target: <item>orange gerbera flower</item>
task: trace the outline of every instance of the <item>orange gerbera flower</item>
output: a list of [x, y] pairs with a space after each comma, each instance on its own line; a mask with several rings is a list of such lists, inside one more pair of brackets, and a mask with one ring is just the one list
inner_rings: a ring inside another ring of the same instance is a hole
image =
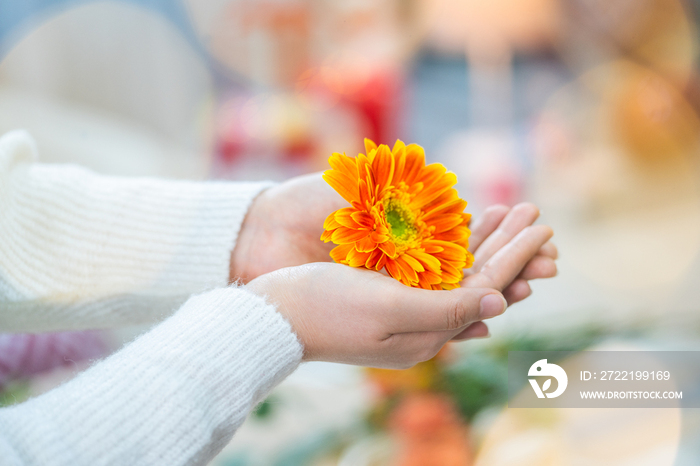
[[458, 288], [463, 277], [463, 269], [473, 265], [473, 255], [467, 250], [470, 233], [468, 223], [471, 215], [463, 212], [467, 204], [453, 187], [457, 181], [454, 173], [448, 172], [443, 165], [436, 163], [425, 166], [424, 149], [416, 144], [406, 145], [398, 139], [392, 151], [387, 145], [378, 145], [365, 138], [366, 155], [361, 153], [355, 158], [335, 153], [328, 159], [332, 169], [326, 171], [322, 177], [352, 206], [338, 210], [327, 217], [321, 239], [338, 244], [329, 254], [336, 262], [379, 271], [383, 268], [394, 278], [408, 286], [439, 290]]

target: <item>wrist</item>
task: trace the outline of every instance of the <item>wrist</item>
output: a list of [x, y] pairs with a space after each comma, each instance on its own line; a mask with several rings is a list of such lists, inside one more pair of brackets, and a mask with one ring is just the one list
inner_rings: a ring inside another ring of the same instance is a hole
[[247, 283], [254, 278], [250, 272], [250, 264], [254, 257], [253, 245], [255, 244], [255, 239], [261, 235], [263, 231], [263, 226], [262, 221], [266, 207], [269, 188], [262, 191], [252, 202], [241, 225], [235, 245], [231, 253], [230, 263], [229, 284], [239, 280], [243, 283]]

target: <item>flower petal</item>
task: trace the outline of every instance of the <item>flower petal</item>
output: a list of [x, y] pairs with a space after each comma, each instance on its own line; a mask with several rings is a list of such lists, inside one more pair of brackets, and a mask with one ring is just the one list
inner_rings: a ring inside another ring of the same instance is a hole
[[359, 200], [358, 186], [358, 182], [352, 179], [348, 176], [340, 172], [333, 170], [326, 170], [323, 175], [323, 179], [337, 192], [346, 200], [351, 203], [355, 200]]
[[410, 264], [405, 261], [403, 256], [399, 256], [395, 261], [401, 270], [402, 277], [405, 277], [411, 283], [418, 283], [418, 276], [416, 270], [412, 268]]
[[441, 283], [442, 281], [441, 275], [438, 273], [433, 272], [429, 271], [426, 271], [419, 274], [421, 278], [422, 277], [430, 284], [432, 285]]
[[466, 226], [459, 226], [452, 229], [435, 235], [435, 239], [445, 241], [468, 245], [468, 240], [470, 236], [471, 232]]
[[423, 241], [422, 247], [427, 254], [435, 254], [444, 251], [444, 249], [440, 244], [435, 242], [433, 240]]
[[351, 214], [352, 219], [358, 224], [365, 228], [372, 229], [374, 228], [375, 221], [373, 216], [366, 212], [360, 211], [356, 211]]
[[[445, 167], [438, 164], [432, 164], [426, 169], [431, 169], [435, 173], [430, 174], [439, 177], [431, 181], [425, 178], [419, 178], [424, 184], [424, 188], [416, 196], [410, 204], [416, 208], [421, 208], [428, 205], [446, 191], [452, 188], [457, 182], [456, 174], [449, 172], [445, 173]], [[440, 166], [434, 168], [432, 168], [436, 165]]]
[[352, 267], [360, 267], [364, 265], [370, 254], [368, 253], [358, 251], [354, 248], [348, 252], [347, 256], [348, 264]]
[[322, 241], [327, 242], [331, 241], [332, 237], [332, 234], [334, 230], [324, 230], [320, 238]]
[[463, 272], [461, 268], [457, 268], [451, 263], [444, 260], [441, 264], [441, 274], [443, 283], [459, 283], [463, 278]]
[[[336, 222], [342, 226], [352, 229], [357, 230], [368, 230], [367, 228], [363, 228], [361, 225], [354, 221], [351, 216], [351, 212], [347, 212], [341, 213], [338, 211], [335, 216]], [[352, 210], [354, 213], [355, 211], [353, 208]]]
[[346, 259], [348, 253], [354, 248], [353, 244], [344, 244], [335, 247], [334, 249], [330, 251], [330, 255], [333, 260], [337, 263], [343, 263]]
[[371, 140], [367, 138], [365, 138], [364, 140], [365, 150], [368, 157], [372, 150], [376, 150], [378, 145]]
[[354, 158], [346, 156], [345, 154], [334, 153], [329, 159], [329, 163], [332, 168], [337, 171], [346, 175], [353, 180], [357, 175], [356, 161]]
[[425, 222], [430, 226], [434, 226], [435, 228], [434, 234], [441, 233], [452, 229], [464, 223], [464, 219], [461, 215], [457, 214], [441, 214], [433, 217], [428, 221]]
[[431, 240], [431, 243], [439, 246], [443, 248], [443, 251], [434, 254], [436, 257], [447, 260], [453, 262], [466, 262], [467, 249], [457, 244], [445, 241], [435, 240]]
[[356, 230], [348, 228], [342, 226], [333, 231], [332, 237], [332, 241], [337, 244], [345, 244], [354, 243], [366, 237], [370, 233], [366, 230]]
[[398, 280], [401, 280], [401, 273], [400, 269], [396, 261], [387, 258], [385, 267], [390, 276]]
[[418, 261], [423, 265], [424, 269], [438, 273], [440, 270], [440, 261], [435, 257], [429, 254], [417, 249], [407, 250], [407, 254], [409, 255]]
[[392, 155], [394, 156], [395, 164], [394, 174], [392, 182], [395, 186], [401, 181], [403, 180], [404, 171], [406, 163], [405, 145], [398, 139], [392, 151]]
[[424, 272], [425, 270], [424, 266], [417, 260], [410, 255], [409, 254], [405, 254], [401, 256], [401, 259], [408, 264], [411, 268], [417, 272]]
[[394, 158], [387, 145], [382, 144], [378, 147], [373, 161], [372, 162], [372, 170], [375, 180], [380, 192], [391, 184], [394, 172]]
[[[374, 268], [378, 271], [385, 267], [386, 261], [388, 260], [387, 256], [383, 253], [382, 253]], [[380, 252], [382, 250], [376, 249]]]
[[378, 244], [378, 247], [387, 254], [390, 258], [394, 258], [396, 254], [396, 248], [394, 243], [390, 241], [385, 241], [385, 242]]
[[415, 181], [420, 171], [425, 165], [425, 156], [423, 148], [416, 144], [409, 144], [405, 149], [405, 153], [406, 159], [403, 178], [406, 183], [410, 185]]
[[377, 248], [372, 251], [369, 255], [365, 263], [365, 267], [369, 269], [374, 269], [381, 257], [385, 257], [383, 252], [379, 249]]
[[377, 249], [377, 243], [372, 240], [370, 234], [364, 238], [360, 240], [355, 243], [355, 247], [358, 251], [363, 252], [371, 252]]
[[335, 220], [335, 218], [337, 211], [332, 213], [325, 219], [323, 226], [325, 230], [332, 230], [337, 228], [341, 225]]

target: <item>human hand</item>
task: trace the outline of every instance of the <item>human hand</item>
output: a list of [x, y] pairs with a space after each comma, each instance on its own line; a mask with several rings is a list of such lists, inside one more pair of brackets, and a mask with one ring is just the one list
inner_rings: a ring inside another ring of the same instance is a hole
[[[337, 264], [317, 263], [282, 269], [260, 276], [249, 283], [246, 288], [256, 294], [267, 297], [290, 322], [304, 347], [304, 359], [339, 362], [377, 367], [404, 368], [432, 358], [447, 341], [456, 337], [462, 339], [483, 336], [484, 325], [474, 324], [505, 312], [505, 298], [498, 292], [518, 276], [551, 236], [551, 229], [544, 226], [528, 227], [510, 240], [488, 260], [488, 265], [466, 279], [467, 285], [450, 291], [437, 291], [406, 287], [396, 280], [373, 271]], [[488, 282], [491, 286], [477, 286]]]
[[[242, 226], [231, 260], [230, 281], [238, 279], [245, 283], [260, 275], [285, 267], [295, 266], [313, 262], [331, 262], [329, 252], [335, 245], [319, 240], [323, 229], [323, 222], [330, 213], [348, 205], [346, 201], [322, 179], [322, 172], [290, 179], [260, 194], [254, 201]], [[539, 215], [537, 208], [531, 204], [523, 203], [511, 209], [502, 205], [490, 206], [473, 225], [469, 249], [475, 256], [474, 266], [466, 271], [467, 275], [477, 272], [499, 248], [536, 220]], [[552, 276], [556, 271], [553, 261], [558, 256], [555, 246], [548, 242], [522, 273], [504, 292], [509, 304], [522, 300], [531, 293], [527, 280]]]
[[[462, 286], [491, 286], [489, 281], [484, 278], [490, 276], [490, 261], [497, 254], [503, 254], [508, 252], [500, 250], [511, 240], [522, 233], [534, 223], [539, 216], [539, 209], [531, 203], [520, 203], [512, 208], [502, 205], [495, 205], [487, 208], [481, 217], [471, 226], [472, 232], [469, 242], [469, 249], [474, 256], [474, 265], [466, 271]], [[554, 277], [557, 272], [555, 261], [559, 255], [556, 246], [548, 240], [528, 262], [523, 269], [502, 288], [497, 288], [504, 293], [509, 305], [525, 299], [531, 294], [531, 289], [528, 283], [529, 280]], [[477, 276], [472, 276], [480, 272], [484, 272]]]
[[245, 283], [263, 274], [285, 267], [295, 266], [313, 262], [331, 262], [329, 254], [334, 245], [320, 240], [324, 221], [329, 214], [347, 205], [346, 201], [322, 179], [322, 172], [290, 179], [263, 192], [254, 200], [243, 224], [234, 250], [231, 257], [230, 281], [239, 279]]

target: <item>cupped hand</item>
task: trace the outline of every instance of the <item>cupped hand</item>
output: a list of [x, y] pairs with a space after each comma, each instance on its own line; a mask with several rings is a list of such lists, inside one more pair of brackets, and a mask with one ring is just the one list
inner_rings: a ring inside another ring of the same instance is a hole
[[378, 367], [405, 368], [433, 357], [446, 342], [455, 338], [462, 339], [484, 336], [487, 330], [482, 321], [505, 312], [506, 303], [499, 290], [507, 287], [526, 267], [551, 237], [551, 229], [544, 226], [531, 226], [524, 229], [508, 241], [476, 272], [470, 275], [462, 288], [446, 291], [437, 291], [406, 287], [397, 281], [379, 273], [338, 264], [316, 263], [282, 269], [260, 276], [249, 283], [246, 288], [256, 294], [267, 297], [289, 321], [304, 347], [304, 359], [309, 360], [320, 360]]
[[[241, 228], [235, 249], [232, 253], [230, 276], [231, 281], [239, 280], [245, 283], [263, 274], [282, 268], [317, 262], [331, 262], [329, 252], [336, 245], [319, 240], [323, 230], [323, 223], [327, 216], [334, 211], [347, 206], [347, 202], [322, 179], [322, 172], [294, 178], [264, 191], [255, 199]], [[538, 209], [532, 204], [522, 203], [511, 209], [502, 205], [490, 206], [472, 226], [469, 250], [475, 255], [475, 265], [465, 272], [469, 275], [478, 272], [498, 250], [525, 228], [533, 224], [539, 215]], [[553, 276], [556, 272], [555, 260], [558, 252], [552, 243], [547, 243], [526, 267], [503, 292], [510, 305], [525, 298], [531, 293], [527, 280]]]
[[[539, 211], [536, 206], [530, 203], [521, 203], [512, 208], [502, 205], [495, 205], [487, 208], [483, 214], [471, 227], [472, 231], [469, 247], [474, 256], [474, 263], [472, 267], [465, 271], [465, 278], [461, 286], [484, 285], [490, 284], [484, 279], [492, 274], [493, 258], [514, 253], [510, 248], [505, 248], [509, 242], [520, 235], [524, 235], [528, 229], [537, 228], [547, 228], [551, 238], [551, 228], [543, 226], [531, 227], [539, 216]], [[555, 262], [558, 256], [557, 247], [548, 240], [530, 259], [523, 268], [507, 282], [504, 286], [500, 288], [510, 305], [526, 298], [532, 293], [528, 280], [554, 277], [558, 271]]]

